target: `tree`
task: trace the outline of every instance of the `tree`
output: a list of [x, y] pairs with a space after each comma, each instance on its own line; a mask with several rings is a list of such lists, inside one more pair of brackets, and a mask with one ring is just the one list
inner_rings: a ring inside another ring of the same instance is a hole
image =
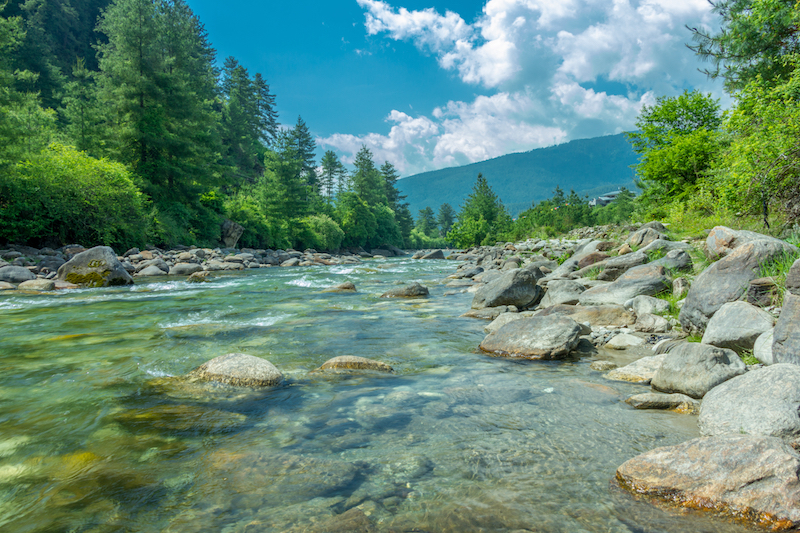
[[380, 169], [380, 173], [384, 181], [385, 195], [389, 206], [392, 210], [397, 211], [401, 203], [406, 197], [405, 195], [400, 195], [400, 193], [396, 186], [399, 175], [393, 165], [386, 160]]
[[353, 188], [354, 192], [364, 200], [369, 205], [387, 204], [385, 182], [378, 170], [377, 170], [373, 161], [371, 152], [364, 144], [356, 155], [354, 163], [354, 172], [352, 176]]
[[269, 85], [260, 73], [256, 73], [253, 83], [254, 87], [257, 118], [259, 119], [259, 126], [260, 140], [267, 146], [273, 144], [277, 138], [279, 124], [277, 111], [275, 111], [275, 96], [271, 94]]
[[78, 58], [72, 72], [73, 80], [66, 84], [63, 102], [64, 106], [60, 112], [66, 123], [65, 132], [77, 149], [98, 157], [105, 154], [105, 145], [104, 138], [107, 134], [104, 110], [98, 103], [97, 90], [94, 79], [95, 73], [86, 68], [85, 62], [82, 58]]
[[471, 194], [467, 198], [458, 215], [458, 219], [446, 237], [452, 242], [461, 247], [480, 244], [490, 244], [511, 227], [512, 221], [498, 196], [494, 193], [484, 177], [479, 173]]
[[304, 120], [299, 115], [295, 126], [290, 132], [290, 138], [296, 152], [296, 156], [300, 162], [301, 166], [301, 173], [307, 185], [317, 192], [319, 188], [317, 181], [315, 155], [316, 149], [316, 145]]
[[336, 155], [331, 149], [325, 152], [320, 163], [321, 167], [320, 173], [318, 178], [320, 191], [320, 194], [330, 203], [337, 190], [337, 184], [341, 184], [341, 177], [346, 171], [344, 166]]
[[263, 136], [259, 119], [255, 85], [251, 79], [247, 70], [233, 57], [227, 57], [223, 65], [221, 87], [224, 100], [222, 111], [221, 129], [225, 163], [232, 175], [228, 182], [229, 187], [239, 186], [243, 181], [253, 182], [256, 176], [263, 171], [264, 150], [260, 141]]
[[444, 203], [440, 206], [437, 218], [437, 222], [439, 229], [440, 236], [445, 237], [450, 230], [455, 220], [455, 211], [448, 203]]
[[419, 211], [419, 215], [416, 224], [416, 229], [429, 237], [433, 237], [437, 235], [438, 231], [438, 225], [433, 210], [428, 206]]

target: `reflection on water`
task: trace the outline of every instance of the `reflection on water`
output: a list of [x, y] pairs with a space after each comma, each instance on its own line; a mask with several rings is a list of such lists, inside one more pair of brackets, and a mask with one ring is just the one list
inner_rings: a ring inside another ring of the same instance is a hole
[[[634, 411], [621, 401], [642, 387], [607, 381], [589, 368], [592, 356], [560, 362], [521, 362], [487, 357], [477, 352], [485, 322], [457, 317], [470, 306], [471, 294], [453, 294], [438, 282], [453, 269], [451, 262], [378, 260], [356, 267], [270, 269], [220, 276], [210, 283], [197, 285], [174, 280], [139, 284], [131, 288], [84, 290], [42, 296], [0, 294], [0, 530], [20, 532], [223, 531], [228, 532], [343, 531], [744, 532], [752, 529], [717, 518], [639, 503], [611, 483], [617, 465], [638, 453], [698, 436], [694, 419], [685, 415]], [[264, 391], [191, 383], [175, 379], [209, 359], [232, 351], [268, 358], [288, 377], [284, 386]], [[383, 361], [395, 367], [395, 374], [329, 375], [310, 372], [337, 355], [358, 355]], [[432, 288], [427, 300], [382, 300], [377, 297], [396, 283], [418, 281]], [[349, 280], [358, 286], [355, 294], [322, 293], [321, 289]]]

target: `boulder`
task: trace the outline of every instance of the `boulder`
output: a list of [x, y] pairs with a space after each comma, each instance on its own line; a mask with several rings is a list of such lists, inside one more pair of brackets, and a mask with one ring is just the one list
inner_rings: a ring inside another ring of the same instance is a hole
[[244, 227], [230, 220], [225, 219], [221, 226], [221, 240], [226, 248], [235, 248], [238, 241], [244, 231]]
[[628, 404], [637, 409], [650, 410], [648, 409], [663, 410], [673, 410], [681, 412], [694, 414], [699, 412], [700, 402], [684, 394], [669, 394], [645, 393], [632, 396], [625, 400]]
[[654, 220], [646, 223], [640, 226], [638, 230], [647, 229], [652, 229], [661, 233], [664, 233], [666, 230], [666, 226], [659, 221]]
[[645, 344], [645, 340], [637, 336], [625, 333], [621, 333], [611, 338], [604, 346], [609, 349], [622, 350], [632, 347], [642, 346]]
[[420, 258], [422, 259], [445, 259], [445, 257], [443, 251], [439, 249], [440, 250], [435, 250], [425, 254]]
[[614, 369], [604, 376], [608, 379], [618, 381], [624, 381], [642, 384], [649, 384], [667, 356], [667, 354], [659, 354], [657, 355], [644, 357], [625, 366], [620, 368]]
[[552, 280], [547, 285], [547, 289], [539, 305], [544, 308], [562, 304], [577, 304], [579, 295], [587, 289], [581, 284], [572, 280]]
[[730, 228], [722, 226], [717, 226], [710, 231], [706, 241], [706, 255], [712, 259], [716, 259], [727, 256], [739, 247], [745, 244], [757, 241], [769, 242], [779, 247], [784, 247], [788, 252], [793, 246], [779, 239], [769, 236], [746, 230], [734, 230]]
[[669, 240], [664, 234], [657, 230], [649, 227], [642, 227], [642, 228], [632, 233], [627, 240], [626, 243], [633, 247], [640, 247], [645, 246], [656, 240]]
[[693, 248], [690, 244], [678, 241], [671, 241], [660, 239], [658, 239], [639, 249], [639, 251], [645, 253], [657, 250], [663, 250], [667, 252], [674, 250], [681, 250], [688, 251]]
[[209, 282], [213, 274], [209, 271], [205, 271], [201, 270], [193, 273], [188, 276], [187, 282], [192, 283], [200, 283]]
[[785, 286], [787, 291], [795, 295], [800, 295], [800, 259], [797, 259], [792, 265], [786, 275]]
[[213, 381], [236, 386], [255, 387], [261, 387], [278, 385], [284, 380], [280, 371], [267, 360], [241, 353], [230, 353], [210, 360], [188, 374], [189, 378], [205, 381]]
[[756, 340], [753, 350], [753, 354], [759, 362], [765, 365], [771, 365], [775, 363], [772, 350], [774, 338], [774, 328], [771, 329], [761, 334]]
[[429, 291], [428, 288], [416, 282], [388, 291], [381, 295], [381, 298], [412, 298], [425, 297], [429, 295]]
[[627, 461], [617, 469], [616, 477], [621, 486], [634, 493], [657, 497], [694, 509], [714, 510], [741, 519], [746, 519], [774, 530], [792, 528], [800, 523], [800, 455], [777, 438], [731, 435], [716, 437], [697, 438], [674, 446], [657, 448]]
[[772, 365], [752, 370], [743, 375], [734, 378], [720, 385], [707, 394], [702, 403], [698, 425], [702, 435], [710, 436], [728, 434], [742, 434], [770, 436], [781, 438], [793, 443], [800, 443], [800, 366], [783, 363]]
[[517, 311], [516, 307], [502, 306], [497, 307], [478, 309], [471, 309], [459, 316], [467, 318], [473, 318], [487, 320], [494, 320], [501, 314], [510, 312], [515, 314]]
[[[166, 275], [169, 271], [169, 265], [160, 257], [147, 260], [137, 263], [135, 271], [137, 274], [146, 269], [150, 267], [155, 267], [162, 271], [162, 275]], [[160, 275], [158, 274], [150, 274], [153, 275]]]
[[672, 292], [673, 296], [679, 299], [683, 297], [686, 293], [687, 294], [690, 286], [689, 282], [685, 277], [674, 278], [672, 285]]
[[144, 277], [163, 276], [168, 274], [156, 266], [152, 265], [141, 270], [134, 274], [135, 277]]
[[732, 378], [746, 372], [746, 365], [734, 351], [705, 344], [685, 342], [677, 342], [670, 345], [667, 349], [667, 356], [651, 381], [651, 385], [654, 390], [669, 393], [683, 393], [695, 398], [703, 398], [711, 389]]
[[774, 330], [774, 335], [772, 349], [773, 358], [776, 363], [790, 363], [796, 365], [800, 365], [800, 296], [795, 295], [787, 291], [785, 295], [781, 313]]
[[385, 372], [393, 372], [393, 369], [390, 365], [377, 361], [357, 356], [339, 356], [330, 359], [323, 364], [319, 370], [371, 370]]
[[79, 285], [83, 287], [102, 287], [126, 285], [130, 285], [134, 283], [133, 279], [123, 266], [112, 249], [106, 246], [97, 246], [76, 255], [66, 263], [59, 268], [57, 276], [59, 280]]
[[[282, 267], [290, 267], [299, 266], [301, 262], [301, 260], [294, 257], [282, 262], [280, 265]], [[222, 263], [224, 269], [228, 270], [226, 269], [224, 265], [229, 264], [231, 263]]]
[[335, 286], [324, 289], [322, 292], [329, 293], [352, 293], [356, 292], [356, 286], [351, 282], [344, 282]]
[[636, 252], [617, 256], [606, 260], [603, 265], [603, 271], [598, 275], [597, 279], [605, 281], [614, 281], [631, 268], [645, 264], [647, 261], [647, 256], [642, 252]]
[[588, 289], [579, 296], [579, 303], [584, 306], [591, 305], [614, 304], [622, 305], [627, 301], [641, 295], [654, 295], [669, 286], [670, 282], [666, 275], [665, 269], [660, 266], [642, 265], [628, 270], [614, 282]]
[[515, 269], [488, 283], [476, 291], [471, 307], [475, 309], [505, 305], [513, 305], [520, 309], [528, 308], [537, 304], [544, 294], [543, 288], [538, 285], [537, 281], [543, 277], [539, 269]]
[[532, 316], [531, 312], [515, 313], [510, 313], [506, 312], [499, 315], [483, 329], [486, 334], [491, 333], [508, 323], [512, 321], [524, 318], [528, 318]]
[[16, 289], [16, 285], [7, 282], [1, 281], [0, 282], [0, 290], [12, 290]]
[[582, 326], [570, 318], [554, 316], [537, 316], [512, 321], [487, 336], [479, 346], [483, 351], [497, 355], [530, 359], [558, 359], [566, 357], [578, 344]]
[[680, 313], [679, 319], [684, 330], [693, 333], [701, 332], [705, 330], [709, 320], [718, 309], [726, 303], [739, 300], [746, 292], [751, 280], [756, 279], [760, 265], [784, 253], [788, 244], [777, 240], [759, 240], [742, 244], [701, 273], [693, 282]]
[[562, 304], [546, 308], [537, 312], [535, 316], [566, 316], [580, 323], [588, 322], [593, 326], [626, 326], [635, 323], [635, 316], [620, 305], [583, 306], [567, 305]]
[[578, 261], [578, 269], [582, 269], [595, 264], [610, 258], [607, 254], [597, 251], [599, 252], [593, 252], [585, 256]]
[[746, 302], [739, 301], [724, 304], [710, 319], [702, 338], [702, 343], [724, 348], [729, 348], [739, 353], [745, 350], [752, 350], [756, 340], [761, 334], [773, 328], [773, 318], [771, 314]]
[[17, 284], [27, 281], [36, 279], [36, 275], [26, 268], [21, 266], [7, 266], [0, 268], [0, 281], [8, 283]]
[[752, 279], [747, 290], [746, 300], [747, 302], [760, 307], [766, 307], [778, 304], [780, 301], [780, 291], [774, 279], [770, 277]]
[[634, 325], [634, 330], [638, 332], [647, 333], [665, 333], [671, 330], [671, 326], [668, 320], [661, 316], [645, 313], [637, 316], [636, 322]]
[[171, 267], [168, 275], [188, 276], [197, 272], [203, 270], [202, 265], [195, 263], [178, 263]]
[[55, 283], [53, 280], [41, 279], [34, 279], [25, 281], [19, 284], [17, 288], [20, 290], [43, 291], [50, 291], [55, 289]]
[[626, 302], [626, 306], [632, 309], [636, 314], [638, 316], [646, 314], [659, 314], [667, 312], [669, 309], [669, 302], [665, 300], [645, 295], [641, 295], [634, 298], [630, 302]]
[[651, 265], [657, 265], [662, 266], [666, 269], [674, 272], [690, 270], [693, 268], [693, 263], [689, 254], [683, 250], [671, 250], [662, 258], [650, 262]]

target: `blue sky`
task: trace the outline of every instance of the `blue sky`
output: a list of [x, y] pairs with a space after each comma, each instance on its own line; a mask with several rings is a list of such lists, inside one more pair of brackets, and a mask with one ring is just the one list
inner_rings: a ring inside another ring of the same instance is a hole
[[642, 104], [652, 104], [657, 96], [679, 94], [682, 90], [696, 88], [723, 97], [721, 83], [711, 82], [696, 70], [701, 66], [684, 44], [691, 39], [685, 24], [713, 26], [714, 18], [707, 0], [490, 0], [486, 1], [362, 0], [311, 1], [187, 0], [204, 25], [221, 61], [232, 54], [252, 73], [261, 72], [271, 84], [282, 123], [292, 125], [300, 114], [316, 139], [320, 152], [331, 148], [347, 164], [364, 143], [372, 150], [377, 164], [390, 160], [403, 176], [588, 137], [630, 130]]

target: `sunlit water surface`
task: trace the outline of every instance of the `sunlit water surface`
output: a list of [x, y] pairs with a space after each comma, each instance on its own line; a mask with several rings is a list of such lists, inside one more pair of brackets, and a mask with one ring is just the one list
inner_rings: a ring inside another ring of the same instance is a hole
[[[586, 355], [561, 362], [520, 362], [489, 357], [477, 351], [486, 322], [461, 317], [473, 295], [445, 287], [441, 280], [455, 268], [453, 262], [400, 260], [373, 260], [360, 266], [269, 269], [220, 276], [203, 285], [166, 278], [121, 289], [96, 289], [47, 294], [0, 293], [0, 532], [230, 532], [335, 531], [331, 518], [357, 506], [379, 531], [744, 532], [752, 529], [721, 518], [638, 503], [612, 483], [616, 467], [629, 458], [658, 446], [675, 444], [697, 436], [696, 419], [682, 414], [635, 411], [622, 401], [645, 387], [607, 381], [588, 364], [609, 354]], [[210, 359], [234, 351], [268, 359], [286, 375], [286, 385], [265, 391], [183, 383], [174, 379]], [[327, 375], [314, 372], [329, 357], [355, 354], [392, 364], [394, 374]], [[378, 299], [381, 293], [412, 280], [431, 287], [430, 298], [418, 300]], [[357, 284], [357, 294], [323, 293], [321, 289], [349, 280]]]

